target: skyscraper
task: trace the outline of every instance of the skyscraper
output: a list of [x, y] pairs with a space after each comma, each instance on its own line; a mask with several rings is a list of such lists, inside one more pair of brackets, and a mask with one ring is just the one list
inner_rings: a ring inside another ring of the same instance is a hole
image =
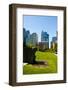
[[38, 37], [37, 33], [32, 33], [30, 36], [30, 43], [33, 45], [31, 46], [36, 46], [38, 42]]
[[30, 41], [30, 34], [29, 29], [27, 32], [25, 28], [23, 28], [23, 43], [28, 46]]
[[56, 36], [54, 37], [52, 37], [51, 46], [51, 48], [55, 50], [57, 53], [57, 38], [58, 32], [56, 30]]
[[46, 45], [42, 45], [46, 47], [44, 48], [47, 49], [49, 48], [49, 34], [46, 32], [42, 31], [41, 34], [41, 42], [45, 44]]
[[31, 35], [29, 30], [25, 31], [27, 30], [24, 28], [23, 29], [23, 43], [27, 46], [31, 47], [35, 47], [37, 45], [38, 41], [38, 37], [37, 33], [32, 33]]
[[56, 37], [52, 37], [52, 42], [57, 42], [57, 37], [55, 36]]
[[26, 45], [29, 46], [30, 44], [30, 34], [29, 30], [27, 31], [26, 32]]

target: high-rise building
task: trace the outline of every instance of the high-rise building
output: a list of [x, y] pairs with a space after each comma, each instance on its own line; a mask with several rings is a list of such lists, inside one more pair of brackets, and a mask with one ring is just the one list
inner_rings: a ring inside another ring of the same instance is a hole
[[29, 30], [27, 31], [26, 32], [26, 45], [29, 46], [30, 44], [30, 34]]
[[57, 37], [52, 37], [52, 42], [57, 42]]
[[39, 42], [39, 50], [43, 51], [47, 49], [48, 49], [48, 43], [44, 42]]
[[30, 36], [30, 43], [32, 46], [36, 46], [38, 42], [38, 37], [37, 33], [32, 33]]
[[30, 41], [30, 34], [29, 29], [27, 32], [25, 28], [23, 28], [23, 43], [28, 46]]
[[37, 45], [38, 41], [38, 37], [37, 33], [32, 33], [31, 35], [29, 29], [27, 32], [25, 28], [23, 28], [23, 43], [27, 46], [35, 47]]
[[49, 34], [46, 32], [42, 31], [41, 34], [41, 42], [45, 44], [41, 44], [44, 45], [42, 47], [46, 46], [45, 47], [44, 49], [48, 49], [49, 47]]
[[56, 36], [54, 37], [52, 37], [51, 46], [51, 48], [55, 50], [57, 53], [57, 35], [58, 35], [56, 30]]
[[55, 37], [53, 37], [51, 43], [51, 47], [52, 49], [56, 49], [57, 51], [57, 38]]

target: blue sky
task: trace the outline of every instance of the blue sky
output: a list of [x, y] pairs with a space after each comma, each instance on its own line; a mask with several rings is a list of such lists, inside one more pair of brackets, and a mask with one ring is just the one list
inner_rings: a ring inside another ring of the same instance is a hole
[[30, 31], [30, 33], [32, 33], [36, 32], [38, 35], [38, 41], [41, 41], [41, 34], [42, 30], [47, 32], [49, 35], [49, 45], [50, 47], [50, 43], [52, 39], [52, 37], [56, 36], [57, 26], [57, 16], [35, 16], [25, 15], [23, 16], [24, 22], [24, 27], [25, 29]]

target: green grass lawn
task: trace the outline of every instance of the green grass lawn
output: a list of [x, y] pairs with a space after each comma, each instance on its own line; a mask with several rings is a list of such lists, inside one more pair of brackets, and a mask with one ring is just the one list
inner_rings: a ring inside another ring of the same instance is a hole
[[54, 53], [48, 52], [43, 52], [37, 51], [36, 54], [36, 60], [39, 61], [44, 60], [49, 64], [46, 66], [40, 66], [42, 67], [31, 65], [33, 64], [28, 64], [23, 66], [23, 74], [27, 75], [28, 74], [38, 74], [51, 73], [57, 73], [57, 57]]

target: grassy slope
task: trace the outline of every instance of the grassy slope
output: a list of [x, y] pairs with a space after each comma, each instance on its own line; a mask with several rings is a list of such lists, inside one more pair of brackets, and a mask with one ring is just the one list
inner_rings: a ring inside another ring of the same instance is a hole
[[48, 62], [48, 66], [44, 67], [37, 67], [30, 64], [24, 66], [23, 69], [23, 73], [26, 74], [36, 74], [49, 73], [56, 73], [57, 71], [57, 56], [52, 53], [48, 52], [43, 52], [37, 51], [36, 54], [36, 60], [40, 60], [38, 61], [43, 60], [44, 60]]

